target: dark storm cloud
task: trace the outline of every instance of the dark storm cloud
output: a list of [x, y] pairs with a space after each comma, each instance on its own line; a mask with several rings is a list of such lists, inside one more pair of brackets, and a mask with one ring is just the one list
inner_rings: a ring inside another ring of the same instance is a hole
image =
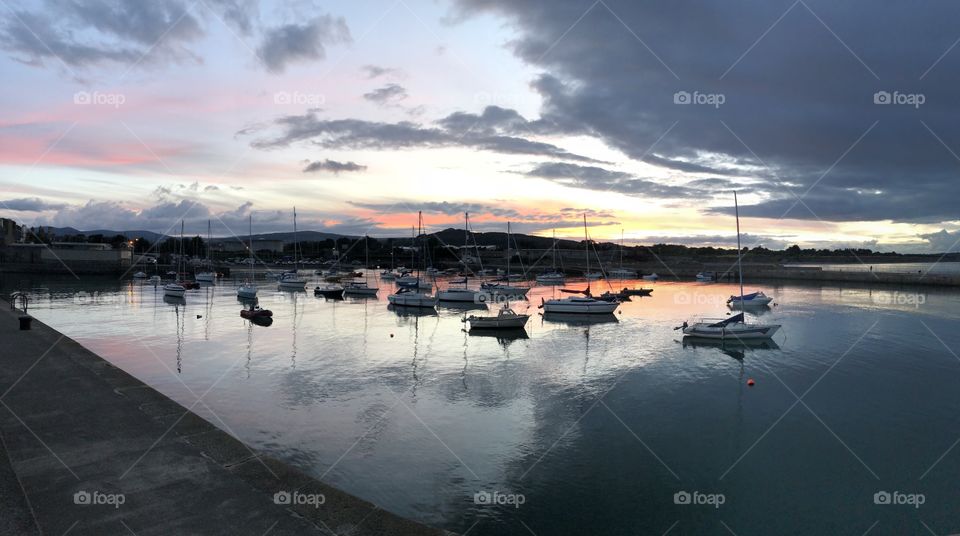
[[[614, 0], [592, 4], [578, 0], [456, 0], [453, 20], [488, 12], [506, 18], [520, 35], [509, 44], [519, 59], [546, 72], [532, 84], [543, 98], [542, 121], [568, 133], [592, 133], [631, 157], [684, 172], [745, 176], [739, 168], [769, 165], [756, 189], [768, 200], [745, 213], [779, 216], [796, 200], [783, 183], [800, 195], [820, 180], [805, 200], [818, 216], [825, 219], [921, 221], [956, 220], [958, 211], [944, 201], [960, 196], [956, 153], [960, 153], [960, 124], [952, 120], [960, 109], [955, 89], [960, 83], [960, 49], [950, 50], [956, 39], [955, 21], [960, 19], [960, 4], [953, 2], [900, 3], [756, 0], [732, 4], [717, 0], [650, 3]], [[923, 93], [923, 105], [874, 104], [875, 92]], [[674, 103], [679, 91], [694, 96], [723, 95], [722, 105]], [[814, 219], [814, 215], [798, 204], [786, 217]]]
[[[143, 65], [166, 60], [196, 59], [195, 55], [185, 47], [205, 35], [204, 18], [211, 13], [201, 7], [178, 0], [139, 2], [119, 2], [104, 0], [46, 0], [39, 4], [43, 8], [35, 11], [22, 8], [9, 10], [0, 29], [0, 46], [18, 61], [39, 66], [50, 60], [61, 61], [70, 67], [83, 67], [108, 62], [116, 62]], [[257, 4], [252, 0], [212, 0], [208, 4], [215, 15], [242, 32], [249, 33], [257, 13]]]
[[540, 164], [525, 173], [526, 176], [545, 178], [562, 185], [581, 188], [615, 192], [646, 197], [679, 198], [699, 197], [706, 193], [702, 190], [665, 184], [660, 180], [650, 180], [633, 177], [630, 173], [609, 170], [594, 166], [584, 166], [567, 163], [550, 162]]
[[342, 162], [326, 159], [327, 160], [309, 162], [303, 170], [304, 174], [313, 172], [326, 171], [336, 174], [343, 172], [357, 172], [366, 170], [367, 166], [352, 162]]
[[326, 55], [326, 45], [352, 42], [351, 34], [344, 19], [325, 15], [314, 18], [303, 24], [288, 24], [272, 28], [266, 31], [261, 45], [257, 51], [259, 56], [268, 70], [275, 73], [282, 73], [289, 63], [324, 59]]
[[[334, 149], [398, 149], [414, 147], [434, 148], [447, 147], [469, 147], [498, 153], [532, 155], [587, 162], [597, 162], [592, 159], [572, 153], [552, 144], [532, 140], [512, 134], [513, 130], [500, 128], [487, 130], [483, 132], [458, 132], [445, 126], [446, 119], [439, 121], [437, 126], [426, 126], [411, 122], [386, 123], [353, 119], [321, 119], [313, 111], [302, 115], [287, 116], [276, 119], [272, 124], [280, 130], [269, 137], [256, 139], [251, 143], [254, 148], [265, 149], [286, 147], [298, 142], [310, 142], [320, 147]], [[256, 129], [246, 129], [236, 135], [245, 135], [271, 129], [261, 127]]]

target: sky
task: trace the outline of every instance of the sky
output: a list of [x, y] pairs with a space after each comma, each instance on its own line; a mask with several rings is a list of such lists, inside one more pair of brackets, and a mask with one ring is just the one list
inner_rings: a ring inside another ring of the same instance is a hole
[[960, 97], [960, 5], [955, 2], [892, 3], [804, 0], [639, 2], [623, 0], [368, 0], [357, 2], [222, 0], [0, 0], [0, 214], [34, 226], [174, 232], [184, 219], [189, 233], [204, 233], [210, 220], [215, 236], [245, 234], [250, 218], [255, 232], [292, 231], [295, 206], [299, 228], [370, 236], [406, 236], [422, 210], [428, 230], [460, 226], [468, 210], [474, 230], [504, 230], [508, 220], [517, 232], [580, 238], [584, 213], [594, 239], [728, 246], [736, 242], [733, 193], [737, 191], [746, 246], [865, 247], [880, 251], [943, 252], [959, 247]]

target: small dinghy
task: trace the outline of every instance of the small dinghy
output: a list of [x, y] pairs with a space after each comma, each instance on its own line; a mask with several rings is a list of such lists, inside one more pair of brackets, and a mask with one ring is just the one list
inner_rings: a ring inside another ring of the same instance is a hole
[[244, 309], [240, 311], [240, 317], [247, 319], [261, 318], [272, 317], [272, 311], [265, 309], [263, 309], [258, 306], [254, 306], [249, 309]]
[[314, 289], [314, 296], [322, 296], [326, 298], [338, 299], [342, 299], [344, 292], [344, 288], [341, 286], [328, 285], [330, 286], [320, 287], [319, 286]]

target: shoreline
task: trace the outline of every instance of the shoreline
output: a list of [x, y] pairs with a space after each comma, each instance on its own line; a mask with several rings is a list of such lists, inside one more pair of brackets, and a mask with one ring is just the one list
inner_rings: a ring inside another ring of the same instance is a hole
[[[248, 534], [321, 534], [349, 532], [356, 535], [449, 536], [453, 533], [429, 527], [393, 514], [320, 481], [286, 463], [264, 455], [35, 318], [31, 331], [18, 331], [18, 311], [0, 299], [0, 335], [8, 347], [0, 373], [0, 448], [0, 494], [7, 510], [3, 520], [22, 534], [92, 534], [133, 532], [138, 534], [213, 533]], [[322, 497], [322, 504], [292, 504], [283, 497]], [[89, 501], [90, 497], [123, 497], [111, 503]]]

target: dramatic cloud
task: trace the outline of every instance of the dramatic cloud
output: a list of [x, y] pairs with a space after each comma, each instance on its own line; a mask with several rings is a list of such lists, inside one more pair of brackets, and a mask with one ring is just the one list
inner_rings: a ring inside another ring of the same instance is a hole
[[391, 83], [363, 95], [364, 99], [375, 103], [382, 106], [392, 105], [408, 98], [407, 90], [398, 84]]
[[676, 198], [705, 196], [705, 191], [679, 186], [674, 186], [658, 181], [636, 178], [627, 173], [609, 170], [594, 166], [584, 166], [567, 163], [550, 162], [540, 164], [524, 174], [531, 177], [545, 178], [562, 185], [580, 188], [618, 192], [626, 194], [647, 197]]
[[[541, 121], [564, 133], [595, 135], [631, 158], [685, 173], [757, 177], [754, 191], [766, 200], [744, 214], [787, 218], [927, 222], [959, 219], [954, 201], [960, 194], [960, 181], [956, 180], [960, 124], [950, 120], [960, 109], [960, 100], [952, 89], [960, 85], [960, 56], [953, 48], [960, 4], [944, 1], [925, 2], [923, 10], [907, 3], [828, 2], [824, 0], [730, 3], [721, 1], [649, 3], [615, 0], [593, 4], [576, 0], [456, 0], [452, 20], [480, 14], [494, 14], [507, 20], [520, 34], [508, 45], [522, 61], [545, 72], [532, 84], [542, 97]], [[924, 96], [923, 105], [889, 103], [916, 94]], [[802, 195], [805, 204], [791, 205]]]
[[317, 161], [309, 162], [303, 170], [306, 173], [322, 171], [328, 171], [334, 174], [338, 174], [342, 172], [357, 172], [366, 170], [367, 166], [358, 164], [354, 162], [339, 162], [328, 159], [323, 161]]
[[[439, 121], [437, 127], [424, 126], [413, 122], [386, 123], [352, 119], [327, 120], [319, 118], [314, 111], [303, 115], [285, 116], [274, 121], [274, 125], [281, 131], [268, 138], [255, 139], [251, 146], [261, 149], [271, 149], [289, 146], [298, 142], [308, 141], [322, 148], [339, 149], [398, 149], [414, 147], [436, 148], [460, 146], [507, 154], [535, 155], [575, 161], [597, 162], [591, 158], [571, 153], [550, 143], [536, 141], [512, 135], [513, 131], [500, 125], [480, 132], [459, 132], [450, 128], [450, 117]], [[262, 131], [263, 127], [237, 132], [238, 136]]]
[[374, 211], [381, 214], [409, 213], [419, 211], [430, 213], [449, 215], [461, 215], [467, 212], [477, 215], [491, 215], [504, 218], [521, 218], [521, 214], [514, 209], [478, 203], [456, 202], [408, 201], [399, 200], [394, 202], [379, 203], [349, 202], [353, 206]]
[[258, 50], [258, 54], [269, 71], [276, 73], [282, 73], [290, 63], [324, 59], [326, 55], [325, 45], [348, 43], [352, 41], [349, 29], [343, 18], [335, 18], [329, 15], [324, 15], [313, 19], [304, 24], [289, 24], [270, 29], [266, 32], [262, 43]]
[[13, 211], [32, 211], [34, 212], [60, 209], [65, 207], [65, 204], [48, 202], [36, 197], [30, 198], [21, 198], [4, 200], [0, 200], [0, 208]]
[[[40, 66], [51, 60], [72, 67], [82, 67], [111, 62], [145, 65], [166, 60], [196, 59], [196, 55], [185, 47], [205, 34], [203, 17], [210, 13], [179, 0], [140, 2], [120, 2], [105, 0], [88, 0], [81, 2], [66, 0], [44, 0], [42, 10], [34, 11], [20, 8], [8, 13], [0, 27], [0, 46], [20, 62]], [[208, 3], [215, 15], [246, 34], [250, 32], [256, 13], [256, 3], [251, 0], [214, 0]]]

